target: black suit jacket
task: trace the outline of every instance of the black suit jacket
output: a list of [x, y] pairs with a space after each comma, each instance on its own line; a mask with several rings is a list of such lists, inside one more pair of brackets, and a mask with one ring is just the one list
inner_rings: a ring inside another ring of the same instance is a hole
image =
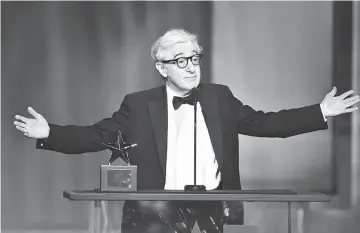
[[[138, 166], [138, 190], [159, 190], [164, 189], [165, 179], [167, 148], [167, 108], [166, 87], [162, 86], [153, 89], [130, 94], [125, 97], [119, 110], [114, 113], [111, 118], [104, 119], [92, 126], [77, 126], [73, 125], [61, 126], [50, 124], [50, 134], [47, 140], [43, 145], [38, 139], [37, 148], [47, 149], [69, 154], [76, 154], [99, 151], [106, 149], [102, 144], [116, 141], [119, 128], [128, 142], [136, 143], [139, 145], [129, 151], [131, 163]], [[327, 124], [323, 118], [319, 104], [309, 106], [301, 108], [264, 113], [263, 111], [256, 111], [235, 98], [227, 86], [215, 84], [199, 84], [200, 94], [199, 101], [201, 105], [217, 161], [222, 175], [223, 189], [228, 190], [234, 190], [241, 189], [239, 171], [238, 140], [238, 134], [262, 137], [279, 137], [284, 138], [299, 134], [327, 128]]]

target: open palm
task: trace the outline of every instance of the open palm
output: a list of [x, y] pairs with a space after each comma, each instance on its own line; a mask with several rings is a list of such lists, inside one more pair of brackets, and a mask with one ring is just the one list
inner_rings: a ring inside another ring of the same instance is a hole
[[36, 112], [33, 108], [29, 107], [28, 112], [35, 118], [28, 118], [18, 115], [15, 116], [15, 120], [16, 119], [20, 121], [14, 121], [14, 124], [19, 131], [23, 132], [25, 136], [37, 139], [48, 138], [50, 129], [48, 124], [44, 117], [40, 114]]
[[322, 103], [321, 102], [323, 112], [325, 117], [332, 116], [336, 116], [341, 114], [353, 112], [359, 109], [357, 108], [359, 107], [353, 106], [360, 101], [359, 95], [354, 96], [347, 98], [349, 96], [355, 92], [352, 90], [346, 92], [341, 95], [335, 97], [336, 91], [336, 87], [334, 87], [331, 92], [327, 94]]

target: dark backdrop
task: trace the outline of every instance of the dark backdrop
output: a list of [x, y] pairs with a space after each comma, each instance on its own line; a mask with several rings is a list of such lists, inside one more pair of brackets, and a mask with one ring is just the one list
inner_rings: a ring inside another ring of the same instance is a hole
[[91, 189], [99, 187], [99, 166], [107, 162], [109, 152], [105, 152], [73, 156], [62, 155], [54, 152], [35, 150], [35, 141], [26, 138], [14, 128], [13, 123], [15, 114], [27, 115], [26, 107], [31, 106], [45, 117], [50, 122], [61, 124], [70, 124], [87, 125], [109, 116], [119, 108], [125, 94], [135, 91], [154, 87], [162, 84], [162, 80], [155, 68], [150, 53], [151, 44], [169, 28], [183, 28], [198, 34], [206, 55], [202, 70], [204, 80], [210, 80], [209, 62], [211, 55], [211, 3], [205, 2], [84, 2], [2, 2], [2, 86], [2, 107], [1, 111], [2, 137], [2, 161], [1, 165], [2, 201], [2, 225], [4, 229], [24, 228], [31, 229], [73, 229], [77, 228], [86, 229], [88, 220], [88, 203], [77, 203], [68, 201], [61, 196], [64, 189]]

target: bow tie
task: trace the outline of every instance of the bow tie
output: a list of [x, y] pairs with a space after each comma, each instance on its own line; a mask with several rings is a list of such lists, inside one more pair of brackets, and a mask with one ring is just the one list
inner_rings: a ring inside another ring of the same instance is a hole
[[182, 104], [187, 104], [194, 105], [194, 100], [190, 95], [185, 97], [184, 98], [176, 96], [173, 97], [173, 106], [176, 111]]

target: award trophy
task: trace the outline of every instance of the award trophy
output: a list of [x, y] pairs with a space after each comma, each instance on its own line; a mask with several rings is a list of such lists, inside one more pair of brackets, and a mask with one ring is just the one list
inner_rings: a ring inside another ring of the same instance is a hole
[[[101, 165], [101, 178], [100, 191], [137, 191], [137, 165], [130, 165], [130, 162], [127, 150], [138, 145], [124, 142], [123, 137], [119, 129], [117, 142], [113, 144], [109, 144], [101, 143], [105, 146], [111, 150], [112, 152], [108, 165]], [[128, 165], [112, 165], [110, 164], [119, 158], [123, 159]]]

